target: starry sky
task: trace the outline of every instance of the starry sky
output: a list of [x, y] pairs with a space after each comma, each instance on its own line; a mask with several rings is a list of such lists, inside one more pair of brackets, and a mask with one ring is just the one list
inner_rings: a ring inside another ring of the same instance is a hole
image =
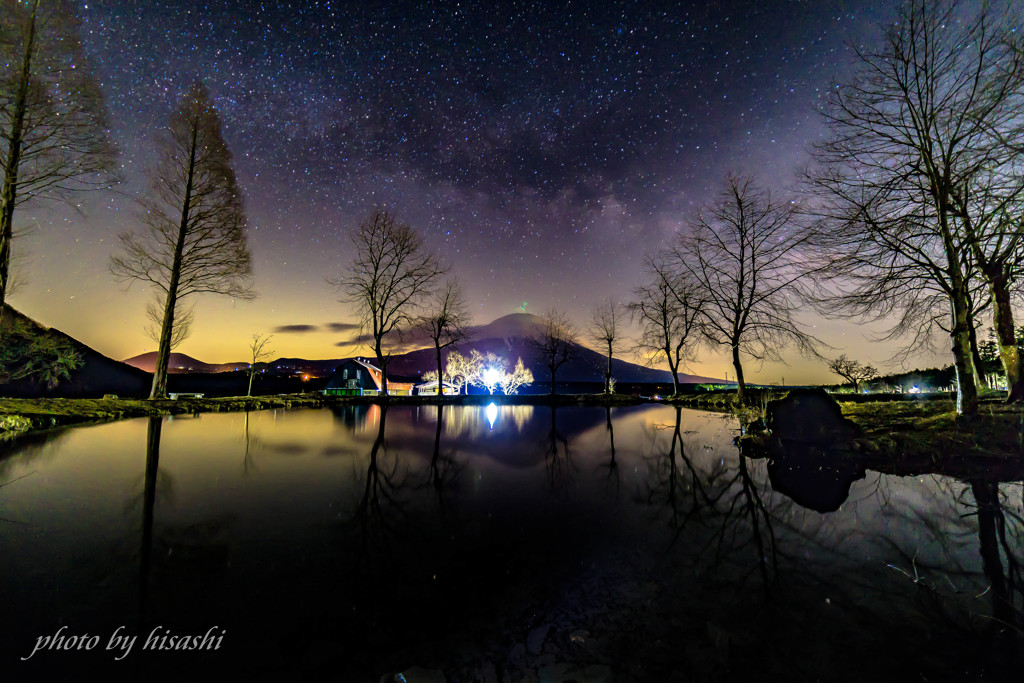
[[[214, 97], [245, 197], [258, 300], [246, 302], [210, 296], [196, 299], [194, 334], [178, 350], [209, 362], [239, 361], [253, 332], [273, 332], [278, 355], [326, 358], [351, 354], [345, 325], [354, 318], [325, 279], [342, 274], [351, 259], [347, 232], [380, 204], [421, 233], [464, 282], [478, 323], [512, 312], [565, 308], [581, 324], [603, 296], [626, 301], [643, 278], [643, 255], [662, 247], [701, 203], [712, 199], [727, 171], [754, 173], [770, 188], [786, 190], [823, 128], [817, 109], [831, 84], [849, 72], [850, 47], [876, 40], [878, 24], [892, 17], [889, 0], [793, 0], [677, 2], [224, 2], [85, 0], [78, 3], [85, 49], [107, 100], [112, 138], [120, 150], [125, 180], [115, 191], [84, 195], [75, 210], [39, 204], [16, 218], [24, 234], [15, 244], [18, 287], [11, 304], [118, 359], [155, 348], [143, 333], [147, 291], [115, 282], [107, 269], [120, 232], [139, 227], [135, 197], [145, 190], [144, 171], [152, 160], [154, 137], [189, 84], [200, 78]], [[866, 342], [875, 328], [808, 317], [814, 331], [838, 350], [877, 364], [895, 349]], [[793, 360], [791, 366], [751, 367], [752, 381], [819, 381], [829, 377], [822, 364]], [[707, 354], [689, 370], [721, 377], [728, 364], [724, 357]]]

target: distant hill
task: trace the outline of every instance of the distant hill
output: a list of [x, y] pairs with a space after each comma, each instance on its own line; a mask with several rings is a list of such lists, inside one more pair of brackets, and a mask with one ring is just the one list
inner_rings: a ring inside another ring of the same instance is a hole
[[62, 332], [42, 325], [5, 304], [4, 315], [19, 318], [38, 329], [40, 334], [54, 335], [64, 339], [76, 349], [84, 362], [82, 366], [73, 371], [69, 379], [61, 382], [52, 391], [36, 381], [23, 380], [0, 386], [0, 395], [12, 397], [35, 397], [44, 395], [57, 397], [74, 396], [101, 396], [108, 393], [129, 396], [147, 395], [152, 381], [151, 375], [130, 365], [109, 358]]
[[[533, 314], [517, 313], [501, 317], [488, 324], [470, 327], [467, 341], [455, 347], [467, 354], [470, 349], [494, 353], [514, 363], [520, 356], [533, 373], [537, 384], [550, 381], [549, 373], [529, 339], [541, 326], [541, 319]], [[428, 338], [415, 334], [405, 339], [405, 347], [415, 349], [392, 357], [389, 376], [414, 379], [435, 367], [436, 360]], [[606, 360], [604, 355], [581, 344], [574, 344], [575, 357], [557, 371], [558, 383], [602, 382]], [[671, 373], [665, 370], [650, 368], [618, 358], [613, 358], [612, 373], [619, 383], [671, 383]], [[324, 378], [348, 358], [313, 360], [297, 358], [278, 358], [268, 364], [282, 374], [308, 374]], [[248, 367], [248, 361], [214, 364], [201, 361], [184, 354], [172, 353], [169, 372], [174, 373], [208, 373], [227, 372]], [[150, 352], [127, 359], [125, 363], [150, 372], [154, 371], [156, 352]], [[680, 373], [679, 380], [683, 383], [725, 383], [719, 379]], [[368, 353], [359, 357], [373, 359]]]
[[[248, 368], [248, 362], [243, 362], [231, 364], [212, 364], [203, 362], [185, 354], [172, 352], [169, 361], [168, 374], [203, 373], [230, 372], [239, 369]], [[127, 364], [150, 373], [154, 372], [156, 363], [157, 351], [140, 354], [122, 361]]]

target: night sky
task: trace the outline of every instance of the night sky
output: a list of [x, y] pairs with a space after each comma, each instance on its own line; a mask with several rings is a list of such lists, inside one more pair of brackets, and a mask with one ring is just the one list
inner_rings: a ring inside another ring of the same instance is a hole
[[[119, 232], [138, 227], [134, 196], [145, 189], [143, 173], [153, 151], [153, 137], [191, 81], [201, 78], [215, 99], [246, 201], [258, 301], [240, 303], [218, 297], [197, 298], [194, 334], [178, 350], [210, 362], [240, 360], [252, 333], [291, 325], [306, 332], [276, 332], [273, 345], [279, 355], [325, 358], [352, 352], [328, 325], [353, 319], [324, 278], [339, 276], [351, 260], [347, 232], [376, 205], [385, 205], [443, 255], [465, 283], [478, 323], [521, 310], [539, 314], [551, 305], [567, 309], [582, 324], [596, 302], [607, 295], [625, 301], [643, 277], [642, 255], [663, 245], [701, 203], [713, 197], [727, 170], [756, 173], [765, 185], [785, 190], [823, 129], [816, 109], [830, 85], [850, 72], [848, 42], [870, 41], [893, 9], [886, 0], [653, 3], [203, 2], [92, 0], [79, 4], [86, 49], [108, 101], [112, 136], [121, 151], [126, 180], [116, 191], [84, 196], [80, 214], [46, 205], [21, 212], [19, 224], [31, 232], [14, 244], [21, 285], [10, 301], [26, 313], [120, 359], [156, 347], [143, 335], [146, 291], [117, 284], [106, 269]], [[866, 344], [864, 327], [809, 319], [832, 345], [868, 362], [885, 360], [894, 348]], [[752, 381], [812, 381], [828, 377], [821, 364], [751, 367]], [[709, 355], [690, 370], [720, 376], [728, 364]]]

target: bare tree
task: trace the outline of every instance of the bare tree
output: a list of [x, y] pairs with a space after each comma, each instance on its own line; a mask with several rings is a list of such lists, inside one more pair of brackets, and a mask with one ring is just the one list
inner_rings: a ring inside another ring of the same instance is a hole
[[[171, 350], [175, 349], [190, 336], [194, 319], [194, 305], [177, 312], [172, 327], [170, 345]], [[157, 296], [147, 304], [146, 316], [150, 323], [144, 333], [155, 343], [159, 344], [162, 331], [163, 319], [163, 304]]]
[[518, 358], [515, 366], [512, 371], [504, 373], [498, 383], [504, 395], [515, 394], [523, 386], [532, 384], [534, 380], [532, 371], [524, 366], [522, 359]]
[[254, 377], [258, 370], [258, 365], [268, 360], [275, 351], [267, 346], [273, 335], [264, 335], [260, 333], [253, 333], [249, 347], [251, 354], [251, 360], [248, 370], [249, 379], [247, 393], [247, 397], [251, 396], [252, 385]]
[[[908, 0], [901, 5], [896, 21], [887, 27], [880, 50], [857, 52], [857, 76], [833, 89], [824, 114], [831, 131], [830, 139], [816, 150], [817, 167], [811, 173], [823, 216], [818, 240], [835, 290], [824, 304], [833, 311], [854, 316], [897, 317], [889, 337], [910, 337], [912, 345], [923, 340], [940, 317], [948, 319], [958, 387], [958, 412], [975, 413], [978, 399], [971, 342], [971, 291], [978, 276], [995, 285], [993, 300], [1001, 320], [1007, 321], [1008, 307], [1000, 289], [1016, 270], [1017, 237], [1009, 238], [1004, 209], [1020, 199], [1021, 84], [1024, 80], [1012, 22], [1007, 12], [1010, 3], [986, 2], [974, 8], [958, 0]], [[1017, 352], [1008, 350], [1006, 360], [1013, 367]]]
[[342, 301], [355, 305], [363, 332], [371, 334], [375, 356], [382, 373], [382, 395], [387, 396], [387, 367], [393, 351], [387, 342], [415, 324], [415, 316], [437, 281], [446, 271], [434, 255], [427, 250], [418, 234], [406, 224], [398, 222], [383, 209], [378, 208], [353, 231], [351, 239], [356, 252], [350, 275], [327, 280], [343, 294]]
[[473, 348], [469, 359], [465, 361], [464, 369], [468, 374], [467, 384], [477, 385], [486, 390], [492, 395], [507, 373], [507, 361], [496, 353], [492, 352], [482, 353]]
[[108, 186], [116, 180], [115, 151], [108, 138], [104, 100], [81, 46], [76, 8], [64, 0], [0, 0], [0, 138], [6, 145], [0, 148], [3, 179], [0, 189], [0, 311], [5, 303], [8, 290], [15, 208], [34, 199], [65, 199], [76, 191]]
[[443, 394], [443, 383], [439, 380], [444, 377], [444, 370], [442, 366], [442, 350], [466, 339], [468, 326], [471, 319], [468, 305], [460, 283], [456, 278], [451, 278], [446, 281], [445, 285], [428, 300], [425, 313], [419, 318], [418, 327], [426, 332], [433, 343], [435, 350], [439, 381], [438, 396]]
[[251, 259], [246, 242], [246, 219], [241, 195], [232, 166], [232, 157], [222, 137], [219, 117], [204, 87], [196, 82], [189, 90], [171, 117], [167, 132], [158, 138], [157, 162], [150, 172], [150, 194], [140, 201], [146, 232], [120, 234], [123, 252], [112, 259], [111, 270], [119, 280], [148, 282], [163, 294], [164, 300], [157, 360], [150, 397], [158, 398], [166, 395], [168, 365], [178, 306], [188, 296], [205, 293], [221, 294], [246, 299], [256, 297], [250, 287]]
[[451, 352], [447, 355], [443, 378], [451, 384], [456, 394], [460, 394], [464, 386], [468, 395], [468, 387], [482, 371], [484, 359], [475, 349], [468, 358], [456, 350]]
[[742, 357], [747, 356], [756, 360], [781, 360], [781, 350], [792, 343], [804, 355], [815, 355], [819, 341], [801, 329], [796, 319], [798, 307], [798, 281], [804, 274], [801, 261], [805, 235], [795, 228], [796, 204], [773, 197], [769, 191], [758, 188], [751, 178], [729, 175], [718, 199], [702, 209], [690, 224], [691, 232], [680, 236], [673, 250], [673, 267], [690, 279], [701, 293], [703, 313], [700, 330], [709, 343], [729, 347], [736, 375], [738, 400], [744, 400], [745, 388]]
[[634, 293], [636, 300], [627, 306], [639, 328], [640, 334], [637, 345], [637, 352], [649, 365], [664, 357], [672, 373], [673, 395], [679, 395], [678, 375], [681, 364], [692, 357], [692, 352], [698, 339], [703, 302], [701, 292], [694, 279], [685, 271], [681, 273], [672, 271], [661, 257], [647, 258], [649, 272], [652, 281], [637, 288]]
[[866, 366], [855, 360], [849, 359], [844, 354], [828, 362], [828, 366], [829, 370], [851, 383], [854, 387], [855, 392], [859, 392], [861, 382], [869, 381], [877, 377], [878, 373], [876, 369], [870, 365]]
[[576, 328], [565, 313], [556, 309], [550, 309], [541, 316], [540, 323], [531, 340], [532, 344], [538, 352], [545, 366], [550, 371], [550, 395], [555, 395], [556, 374], [558, 369], [571, 360], [575, 355], [578, 333]]
[[607, 364], [605, 372], [604, 393], [611, 394], [612, 362], [613, 355], [616, 349], [616, 342], [620, 341], [622, 333], [621, 327], [625, 317], [625, 311], [618, 303], [609, 298], [596, 305], [592, 312], [587, 333], [593, 341], [607, 349]]

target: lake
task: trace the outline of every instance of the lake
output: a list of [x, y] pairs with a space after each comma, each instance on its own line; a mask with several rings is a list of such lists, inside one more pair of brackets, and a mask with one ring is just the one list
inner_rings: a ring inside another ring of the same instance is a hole
[[3, 446], [0, 462], [0, 530], [3, 664], [10, 680], [84, 680], [93, 675], [155, 680], [379, 681], [415, 667], [442, 670], [449, 681], [1017, 680], [1024, 663], [1024, 491], [1020, 466], [968, 467], [952, 472], [917, 465], [908, 472], [806, 454], [772, 460], [742, 456], [732, 441], [741, 428], [733, 416], [650, 404], [635, 407], [447, 406], [381, 406], [373, 405], [139, 419], [55, 431]]

